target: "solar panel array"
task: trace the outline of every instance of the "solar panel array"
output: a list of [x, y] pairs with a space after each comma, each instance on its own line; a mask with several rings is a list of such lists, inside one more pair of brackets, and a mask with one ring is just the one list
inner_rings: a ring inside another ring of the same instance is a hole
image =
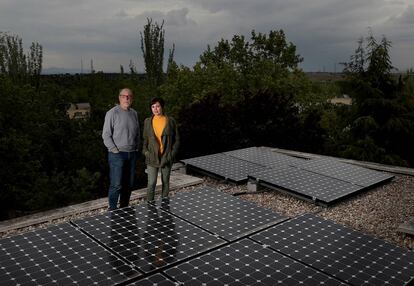
[[270, 247], [275, 250], [341, 280], [353, 285], [407, 285], [414, 280], [414, 252], [405, 250], [380, 239], [355, 231], [333, 222], [310, 214], [306, 214], [287, 221], [254, 235], [252, 239]]
[[392, 175], [340, 162], [331, 158], [323, 158], [306, 160], [275, 152], [265, 147], [252, 147], [183, 160], [188, 168], [197, 171], [201, 171], [239, 183], [245, 182], [248, 178], [260, 185], [281, 190], [307, 200], [311, 200], [323, 206], [327, 206], [349, 197], [369, 188], [392, 179]]
[[120, 209], [100, 215], [0, 240], [0, 285], [47, 285], [51, 284], [66, 285], [209, 285], [332, 285], [407, 285], [414, 280], [414, 254], [384, 241], [364, 235], [313, 215], [304, 215], [290, 219], [213, 189], [204, 187], [192, 192], [178, 194], [168, 200], [163, 200], [153, 204], [145, 204]]

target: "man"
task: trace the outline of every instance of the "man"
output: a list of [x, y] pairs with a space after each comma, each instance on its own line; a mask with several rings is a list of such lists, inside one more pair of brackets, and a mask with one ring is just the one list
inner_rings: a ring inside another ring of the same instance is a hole
[[140, 142], [140, 130], [137, 112], [131, 108], [133, 100], [133, 93], [129, 88], [125, 88], [119, 91], [119, 104], [111, 109], [106, 113], [102, 136], [104, 144], [108, 149], [108, 160], [110, 171], [110, 185], [108, 194], [109, 210], [113, 210], [117, 208], [119, 198], [119, 206], [122, 207], [128, 206], [132, 189], [135, 187], [137, 153]]

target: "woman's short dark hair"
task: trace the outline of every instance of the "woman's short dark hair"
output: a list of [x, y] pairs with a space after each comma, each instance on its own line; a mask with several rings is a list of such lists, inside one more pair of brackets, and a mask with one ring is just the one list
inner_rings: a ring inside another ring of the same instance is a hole
[[150, 107], [150, 109], [152, 105], [158, 102], [163, 109], [164, 109], [165, 102], [164, 101], [161, 97], [155, 97], [151, 99]]

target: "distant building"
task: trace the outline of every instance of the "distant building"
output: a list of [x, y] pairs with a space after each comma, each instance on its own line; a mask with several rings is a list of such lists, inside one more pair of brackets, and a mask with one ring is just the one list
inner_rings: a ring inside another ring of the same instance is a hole
[[69, 107], [66, 112], [66, 113], [70, 119], [86, 119], [90, 117], [91, 108], [89, 103], [71, 103]]
[[329, 99], [329, 102], [335, 105], [352, 105], [352, 98], [351, 98], [346, 94], [342, 94], [344, 95], [340, 96]]

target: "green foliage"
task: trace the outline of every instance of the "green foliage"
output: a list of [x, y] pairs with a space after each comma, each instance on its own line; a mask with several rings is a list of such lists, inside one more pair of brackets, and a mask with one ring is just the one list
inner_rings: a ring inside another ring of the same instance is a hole
[[164, 50], [164, 42], [165, 30], [163, 30], [164, 20], [160, 26], [157, 22], [153, 23], [151, 18], [147, 18], [147, 23], [144, 27], [144, 32], [140, 32], [141, 38], [141, 49], [143, 54], [145, 65], [146, 75], [148, 80], [153, 87], [157, 87], [163, 82], [164, 78], [163, 70]]
[[23, 84], [29, 82], [38, 88], [40, 75], [42, 67], [42, 62], [43, 54], [41, 45], [37, 43], [32, 43], [30, 47], [30, 51], [27, 56], [24, 52], [22, 39], [16, 35], [11, 35], [0, 31], [0, 74], [6, 75], [14, 82]]
[[278, 94], [304, 94], [304, 87], [308, 88], [310, 85], [308, 80], [298, 66], [302, 59], [296, 52], [296, 47], [287, 41], [284, 32], [280, 31], [270, 31], [268, 35], [252, 31], [250, 43], [244, 36], [235, 35], [231, 41], [221, 39], [214, 48], [208, 47], [200, 56], [200, 60], [194, 65], [193, 69], [183, 66], [175, 66], [165, 83], [160, 87], [160, 92], [173, 107], [171, 111], [176, 116], [180, 110], [192, 102], [197, 102], [211, 94], [220, 94], [220, 104], [236, 104], [240, 101], [243, 101], [245, 96], [252, 96], [260, 92], [268, 90]]
[[209, 46], [192, 69], [184, 66], [175, 66], [166, 81], [160, 88], [160, 92], [171, 107], [168, 112], [178, 119], [182, 141], [181, 155], [185, 157], [254, 145], [283, 146], [299, 146], [298, 136], [302, 131], [297, 105], [295, 99], [298, 93], [305, 97], [306, 91], [312, 89], [312, 85], [298, 66], [302, 59], [296, 52], [296, 47], [287, 41], [283, 31], [272, 31], [267, 35], [252, 31], [250, 42], [246, 40], [244, 36], [235, 35], [231, 41], [221, 39], [213, 49]]
[[390, 164], [407, 165], [414, 165], [414, 159], [412, 148], [414, 141], [413, 131], [414, 97], [412, 80], [408, 75], [404, 78], [400, 77], [398, 84], [391, 73], [393, 68], [389, 55], [391, 44], [384, 36], [379, 43], [370, 32], [366, 39], [366, 43], [364, 47], [364, 39], [360, 39], [356, 50], [349, 63], [345, 63], [346, 81], [345, 88], [355, 100], [350, 116], [347, 120], [349, 127], [349, 136], [347, 141], [343, 141], [344, 147], [339, 152], [344, 156], [353, 158]]
[[285, 147], [291, 145], [294, 141], [299, 123], [297, 115], [297, 109], [289, 98], [269, 91], [264, 91], [256, 94], [246, 95], [244, 100], [237, 103], [238, 104], [221, 103], [221, 94], [210, 94], [182, 109], [178, 117], [181, 123], [180, 132], [180, 136], [184, 146], [179, 153], [183, 157], [189, 157], [228, 150], [242, 148], [248, 146], [276, 146]]
[[355, 51], [355, 54], [350, 57], [350, 62], [344, 64], [344, 71], [347, 77], [349, 85], [349, 93], [358, 104], [363, 104], [364, 100], [371, 98], [377, 98], [393, 96], [395, 88], [395, 83], [392, 78], [391, 73], [392, 69], [393, 69], [390, 58], [389, 53], [391, 46], [391, 42], [387, 40], [384, 35], [379, 44], [377, 40], [376, 40], [371, 31], [366, 39], [361, 38], [358, 42], [358, 47]]
[[171, 72], [172, 73], [176, 70], [177, 66], [177, 65], [174, 60], [175, 45], [174, 43], [172, 49], [169, 50], [169, 53], [167, 67], [167, 77], [171, 76]]
[[200, 70], [208, 74], [208, 79], [212, 80], [212, 84], [217, 83], [228, 90], [222, 90], [225, 95], [224, 100], [236, 102], [239, 98], [239, 94], [244, 91], [248, 91], [254, 94], [255, 92], [266, 89], [277, 90], [296, 88], [295, 80], [304, 73], [299, 72], [298, 65], [302, 60], [300, 56], [296, 54], [296, 47], [291, 43], [287, 42], [285, 35], [283, 31], [270, 31], [269, 35], [257, 33], [253, 30], [251, 34], [251, 42], [246, 41], [244, 36], [235, 35], [231, 41], [222, 39], [213, 49], [209, 45], [205, 52], [200, 56], [200, 60], [194, 69], [195, 71]]

